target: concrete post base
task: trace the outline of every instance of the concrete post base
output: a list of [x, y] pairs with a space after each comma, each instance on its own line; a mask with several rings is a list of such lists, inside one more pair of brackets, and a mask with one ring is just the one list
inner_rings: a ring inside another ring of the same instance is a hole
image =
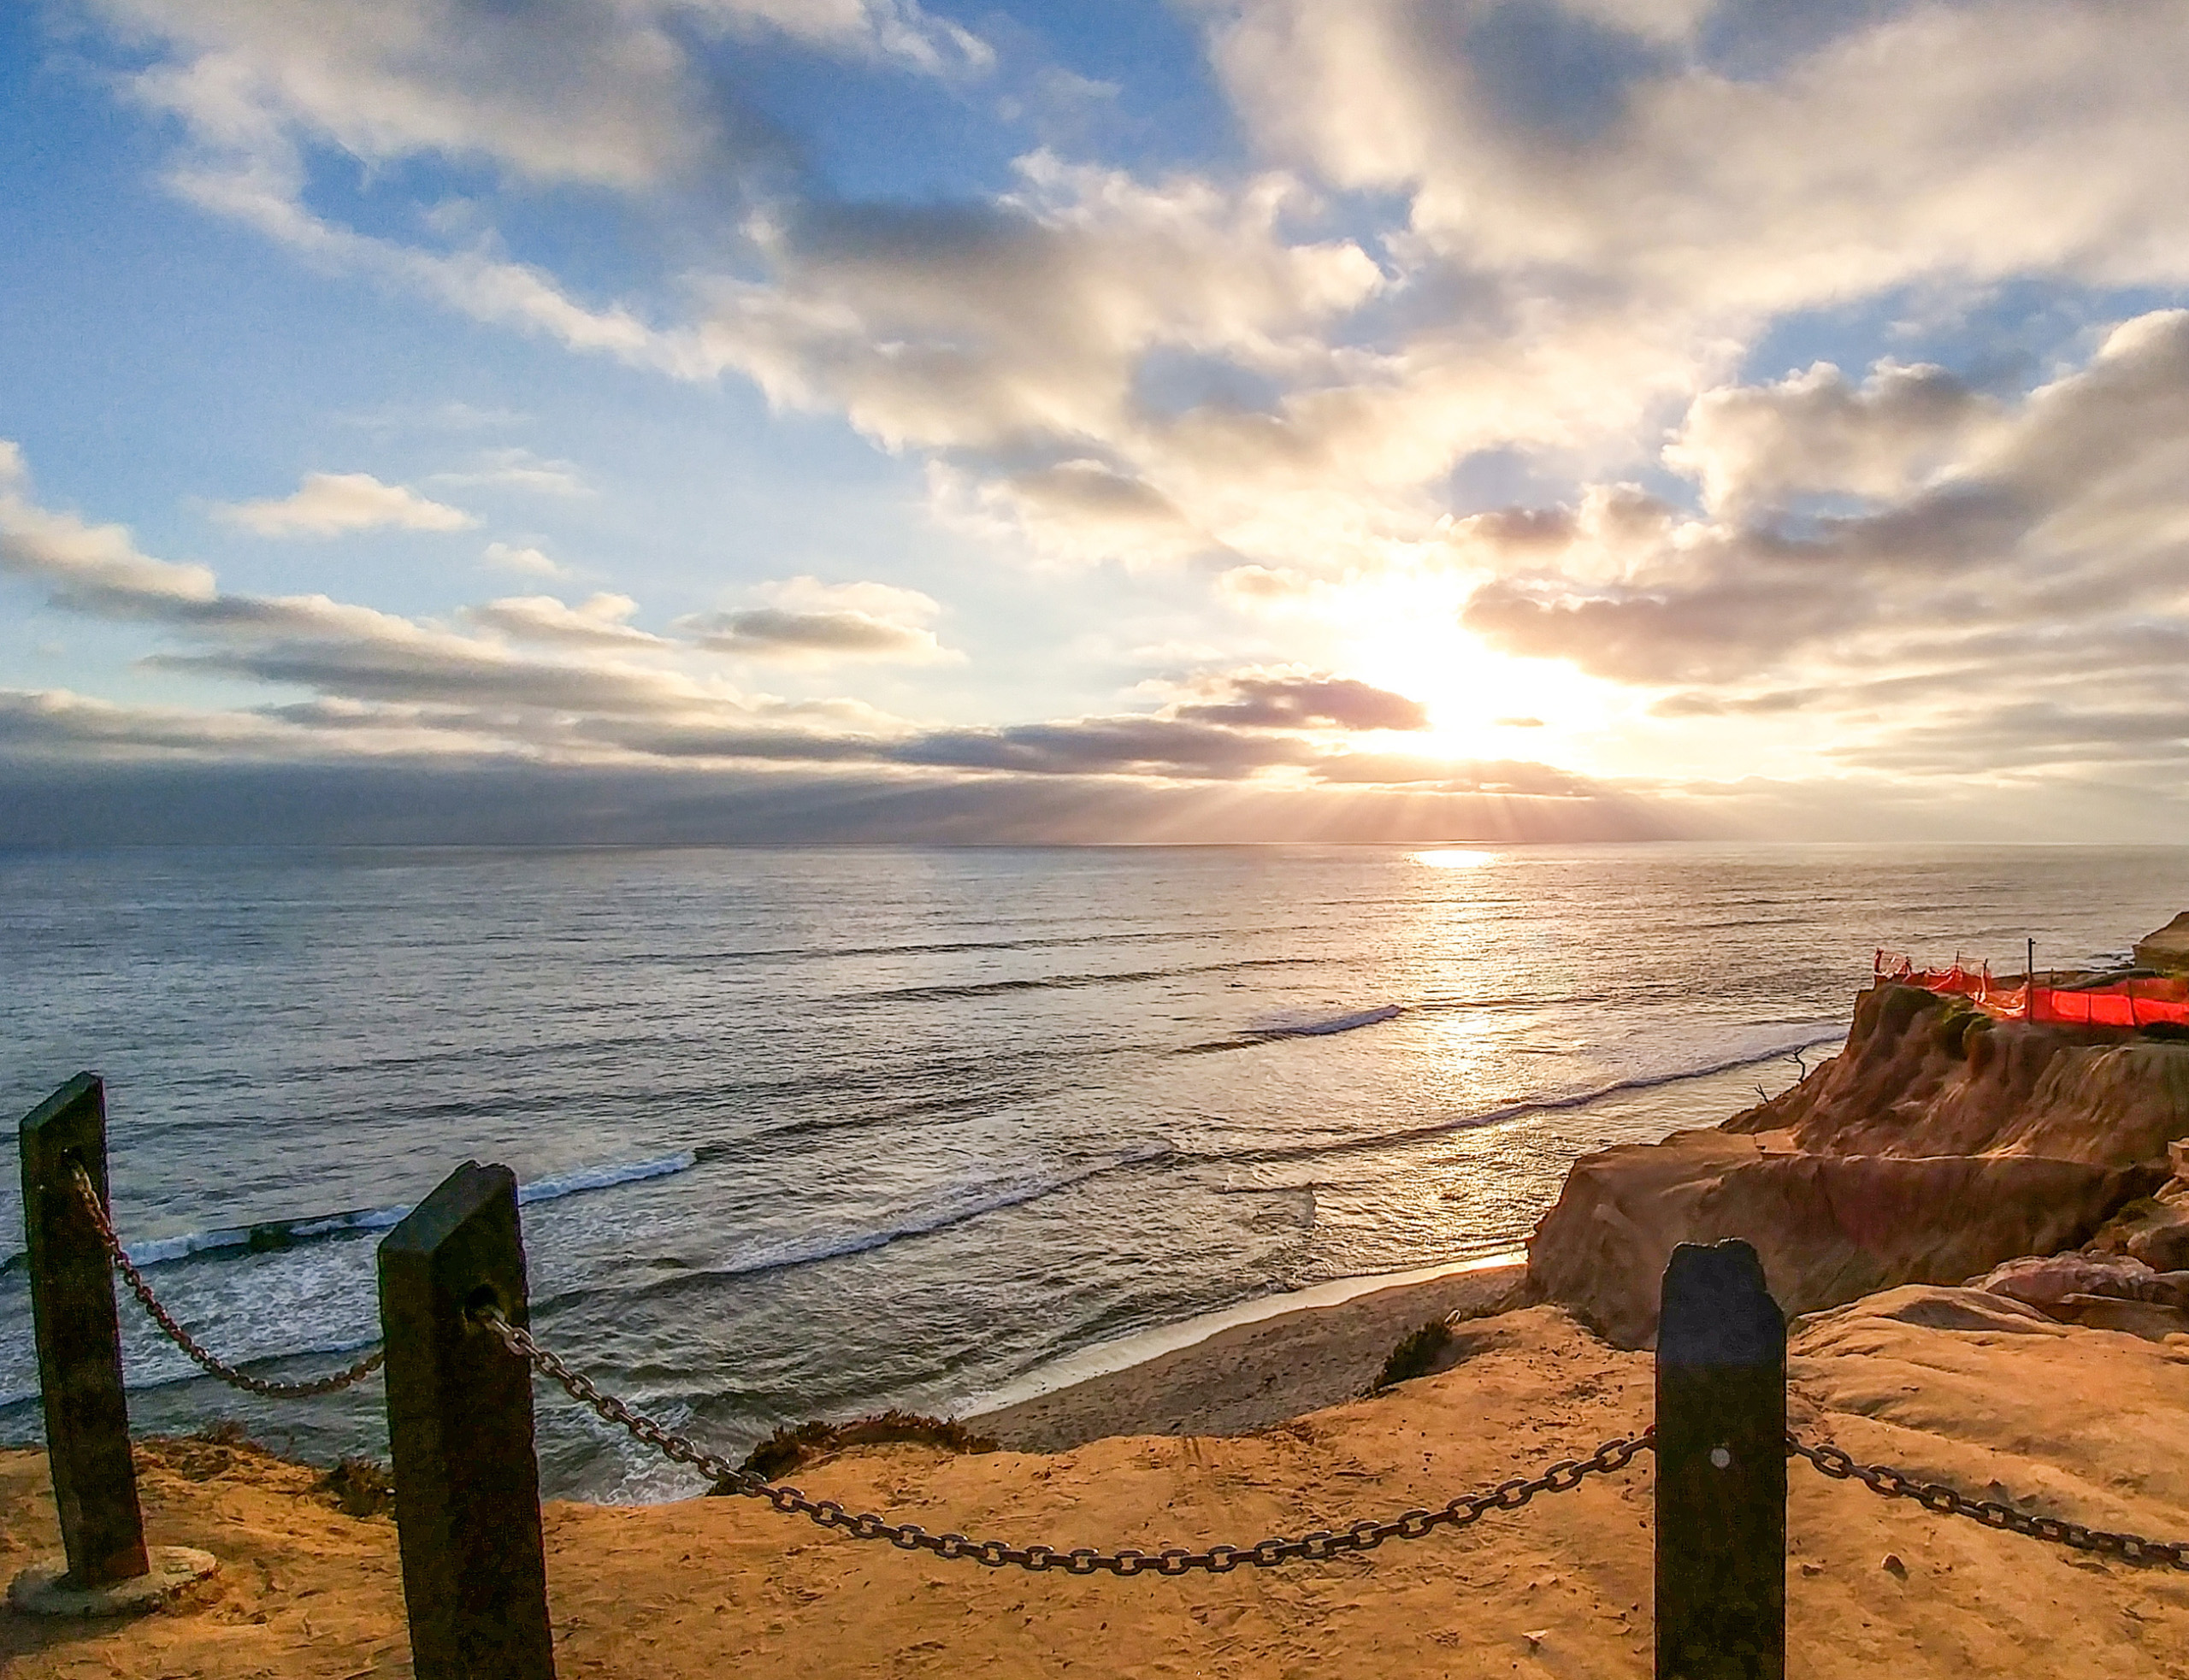
[[8, 1596], [10, 1607], [21, 1613], [49, 1617], [92, 1618], [133, 1613], [164, 1603], [215, 1572], [219, 1565], [211, 1554], [190, 1547], [149, 1547], [149, 1572], [101, 1588], [86, 1589], [68, 1584], [66, 1559], [52, 1558], [22, 1571], [10, 1583]]

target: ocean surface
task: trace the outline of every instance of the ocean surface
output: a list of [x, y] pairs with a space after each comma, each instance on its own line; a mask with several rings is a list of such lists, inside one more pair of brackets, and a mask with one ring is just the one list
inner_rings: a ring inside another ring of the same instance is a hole
[[[2189, 850], [1997, 846], [1657, 846], [1503, 849], [1327, 847], [1030, 850], [233, 850], [0, 854], [0, 1105], [18, 1116], [80, 1068], [107, 1076], [115, 1219], [162, 1296], [218, 1351], [291, 1381], [349, 1361], [376, 1338], [374, 1242], [405, 1208], [465, 1158], [508, 1163], [520, 1176], [536, 1332], [599, 1382], [723, 1448], [740, 1450], [779, 1424], [900, 1406], [944, 1413], [1087, 1366], [1107, 1344], [1281, 1292], [1512, 1250], [1583, 1151], [1720, 1120], [1830, 1053], [1879, 945], [2019, 970], [2027, 936], [2043, 964], [2113, 956], [2189, 902]], [[124, 1295], [125, 1362], [139, 1428], [173, 1431], [227, 1416], [307, 1457], [385, 1452], [378, 1379], [331, 1400], [263, 1402], [215, 1384], [159, 1340]], [[542, 1483], [551, 1494], [670, 1498], [696, 1484], [540, 1389]], [[26, 1282], [14, 1259], [0, 1273], [0, 1441], [35, 1439], [40, 1428]], [[0, 1251], [22, 1246], [13, 1173], [0, 1189]], [[253, 1248], [245, 1229], [272, 1225], [288, 1246]]]

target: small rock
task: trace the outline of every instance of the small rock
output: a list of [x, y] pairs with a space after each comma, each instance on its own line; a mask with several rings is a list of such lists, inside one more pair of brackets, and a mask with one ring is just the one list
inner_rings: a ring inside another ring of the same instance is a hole
[[1885, 1571], [1904, 1581], [1908, 1574], [1907, 1565], [1897, 1554], [1888, 1553], [1883, 1559], [1880, 1565]]
[[1803, 1562], [1800, 1565], [1800, 1572], [1803, 1577], [1813, 1578], [1824, 1573], [1822, 1565], [1811, 1562]]
[[1549, 1630], [1546, 1629], [1524, 1632], [1523, 1636], [1531, 1653], [1537, 1649], [1548, 1637]]

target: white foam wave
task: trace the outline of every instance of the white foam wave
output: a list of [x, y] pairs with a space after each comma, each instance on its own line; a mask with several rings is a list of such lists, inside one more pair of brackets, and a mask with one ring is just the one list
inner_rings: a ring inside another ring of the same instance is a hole
[[1291, 1016], [1284, 1015], [1261, 1017], [1245, 1029], [1249, 1035], [1264, 1038], [1327, 1035], [1347, 1032], [1390, 1021], [1406, 1012], [1401, 1005], [1390, 1004], [1331, 1017]]
[[906, 1238], [923, 1235], [1053, 1195], [1118, 1170], [1168, 1158], [1176, 1152], [1169, 1143], [1159, 1143], [1062, 1173], [963, 1186], [958, 1193], [907, 1209], [887, 1223], [853, 1232], [791, 1241], [751, 1252], [719, 1270], [715, 1275], [735, 1276], [782, 1270], [866, 1252]]
[[546, 1177], [519, 1186], [519, 1205], [528, 1205], [688, 1170], [697, 1164], [697, 1152], [689, 1149], [636, 1163], [608, 1164]]
[[1536, 1095], [1487, 1110], [1444, 1116], [1417, 1124], [1375, 1133], [1277, 1145], [1249, 1145], [1195, 1156], [1199, 1161], [1241, 1164], [1311, 1159], [1426, 1141], [1441, 1135], [1491, 1126], [1537, 1114], [1577, 1109], [1609, 1098], [1751, 1066], [1844, 1038], [1846, 1028], [1838, 1023], [1818, 1023], [1752, 1029], [1721, 1046], [1714, 1058], [1640, 1070], [1624, 1077], [1590, 1087]]
[[[411, 1211], [408, 1205], [351, 1211], [243, 1227], [209, 1229], [129, 1245], [126, 1251], [133, 1264], [143, 1266], [183, 1259], [196, 1255], [280, 1248], [312, 1241], [392, 1229]], [[517, 1200], [522, 1206], [684, 1171], [697, 1164], [697, 1152], [687, 1149], [641, 1161], [605, 1164], [520, 1183]]]

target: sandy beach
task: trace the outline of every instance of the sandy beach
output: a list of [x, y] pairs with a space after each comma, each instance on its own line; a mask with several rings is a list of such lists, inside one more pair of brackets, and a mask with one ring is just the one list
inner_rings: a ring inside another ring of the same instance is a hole
[[1354, 1397], [1371, 1386], [1393, 1348], [1413, 1329], [1455, 1315], [1473, 1317], [1508, 1302], [1525, 1287], [1525, 1264], [1512, 1262], [1459, 1270], [1425, 1282], [1370, 1290], [1331, 1306], [1302, 1307], [1221, 1329], [1187, 1346], [1015, 1404], [966, 1416], [962, 1422], [1018, 1452], [1055, 1453], [1111, 1435], [1233, 1435], [1249, 1433]]

